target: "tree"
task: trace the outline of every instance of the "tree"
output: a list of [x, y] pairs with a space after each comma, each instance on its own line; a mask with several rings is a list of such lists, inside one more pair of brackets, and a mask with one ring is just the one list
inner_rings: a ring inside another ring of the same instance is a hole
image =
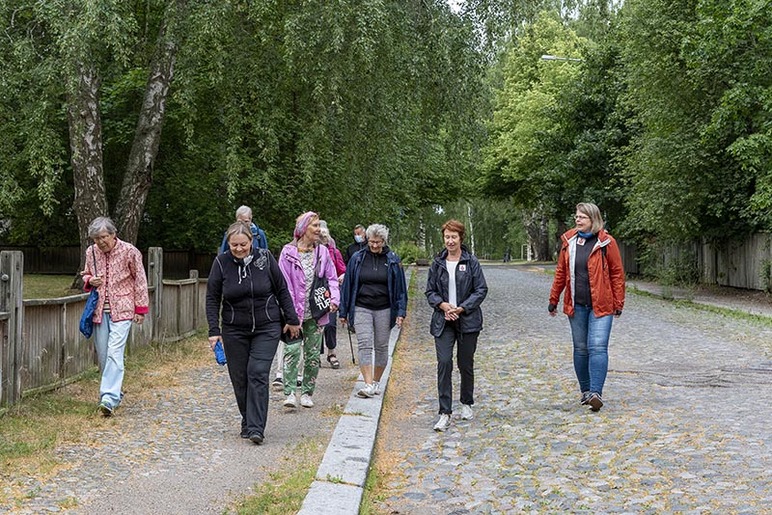
[[561, 154], [554, 151], [566, 143], [561, 125], [554, 115], [557, 100], [561, 93], [580, 74], [580, 67], [572, 62], [542, 62], [540, 55], [549, 54], [576, 58], [585, 43], [553, 14], [543, 13], [514, 44], [507, 54], [503, 66], [503, 86], [498, 92], [498, 98], [490, 128], [489, 144], [485, 147], [481, 184], [484, 192], [497, 197], [510, 197], [515, 204], [524, 211], [529, 241], [539, 260], [550, 260], [549, 240], [546, 229], [548, 217], [560, 211], [563, 204], [562, 191], [569, 178], [565, 177], [566, 170]]

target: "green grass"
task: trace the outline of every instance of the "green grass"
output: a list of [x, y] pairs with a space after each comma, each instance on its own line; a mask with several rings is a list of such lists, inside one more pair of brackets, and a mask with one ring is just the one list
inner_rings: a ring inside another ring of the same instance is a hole
[[282, 465], [282, 470], [269, 474], [269, 480], [255, 486], [255, 495], [243, 499], [236, 508], [237, 513], [241, 515], [263, 514], [274, 515], [280, 515], [298, 512], [315, 477], [316, 471], [324, 453], [325, 448], [324, 443], [320, 439], [301, 441], [294, 449], [287, 454], [287, 459], [295, 463], [291, 466]]
[[41, 299], [61, 297], [77, 294], [82, 292], [78, 290], [70, 290], [74, 277], [73, 275], [54, 275], [32, 274], [25, 274], [23, 280], [23, 297], [25, 300], [30, 299]]

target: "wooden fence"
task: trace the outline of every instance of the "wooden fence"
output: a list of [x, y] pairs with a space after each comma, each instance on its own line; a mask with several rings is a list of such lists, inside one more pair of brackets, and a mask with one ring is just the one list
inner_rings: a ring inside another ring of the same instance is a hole
[[[29, 274], [45, 274], [76, 275], [80, 263], [81, 251], [79, 246], [56, 247], [10, 246], [0, 246], [0, 251], [19, 251], [23, 253], [25, 271]], [[164, 250], [164, 258], [165, 278], [182, 279], [187, 278], [190, 270], [199, 270], [199, 277], [207, 277], [216, 253], [212, 252], [200, 252], [184, 250]], [[145, 267], [148, 262], [148, 250], [142, 251]]]
[[[92, 340], [86, 340], [79, 332], [79, 322], [88, 294], [81, 294], [52, 299], [36, 300], [23, 300], [24, 257], [20, 251], [2, 251], [0, 255], [0, 407], [12, 405], [25, 395], [38, 391], [56, 388], [74, 380], [97, 364]], [[127, 352], [155, 341], [166, 342], [175, 341], [191, 335], [206, 325], [204, 304], [206, 284], [199, 279], [197, 270], [190, 271], [188, 280], [163, 280], [164, 254], [162, 248], [150, 248], [148, 252], [147, 269], [150, 294], [150, 310], [142, 326], [133, 324], [127, 347]]]
[[[717, 246], [704, 242], [689, 242], [664, 248], [653, 257], [654, 261], [649, 265], [659, 269], [689, 268], [702, 283], [746, 289], [768, 290], [772, 289], [772, 233], [757, 233], [722, 246]], [[619, 242], [626, 273], [637, 274], [641, 272], [640, 258], [635, 247]]]

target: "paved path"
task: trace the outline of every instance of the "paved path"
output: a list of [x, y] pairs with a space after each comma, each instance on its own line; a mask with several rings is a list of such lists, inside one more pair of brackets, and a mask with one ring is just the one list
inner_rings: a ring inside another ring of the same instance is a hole
[[[428, 333], [430, 310], [419, 298], [398, 348], [386, 401], [392, 405], [382, 420], [375, 466], [381, 475], [383, 498], [376, 505], [377, 512], [418, 514], [523, 513], [772, 513], [772, 326], [726, 317], [646, 296], [629, 295], [623, 316], [613, 324], [610, 349], [610, 371], [604, 393], [605, 407], [596, 414], [579, 405], [571, 359], [570, 331], [565, 315], [552, 319], [545, 313], [551, 276], [500, 266], [484, 269], [491, 292], [483, 305], [487, 322], [477, 350], [475, 420], [455, 420], [447, 434], [431, 431], [438, 414], [433, 340]], [[419, 271], [418, 285], [425, 284], [426, 270]], [[453, 394], [457, 402], [457, 374]]]
[[333, 371], [324, 358], [312, 409], [287, 410], [282, 407], [283, 395], [272, 390], [265, 444], [259, 446], [239, 437], [240, 419], [226, 369], [212, 362], [206, 367], [179, 371], [172, 382], [175, 386], [140, 399], [131, 397], [131, 383], [126, 384], [129, 396], [114, 418], [105, 420], [87, 444], [60, 446], [57, 450], [58, 465], [54, 474], [47, 476], [17, 476], [8, 484], [0, 484], [0, 493], [17, 499], [10, 504], [0, 504], [0, 513], [14, 513], [153, 514], [191, 514], [222, 513], [238, 499], [251, 493], [254, 485], [269, 479], [271, 472], [293, 468], [292, 452], [303, 442], [316, 442], [323, 451], [358, 375], [358, 368], [352, 365], [348, 341], [343, 330], [339, 330], [339, 358], [343, 367]]

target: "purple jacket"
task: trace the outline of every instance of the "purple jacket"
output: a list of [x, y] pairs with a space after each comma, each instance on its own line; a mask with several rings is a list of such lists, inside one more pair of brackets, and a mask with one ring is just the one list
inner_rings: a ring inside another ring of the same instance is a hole
[[[306, 294], [305, 276], [302, 267], [297, 246], [292, 243], [284, 245], [279, 260], [279, 266], [286, 280], [293, 302], [294, 308], [301, 322], [304, 321]], [[335, 266], [327, 248], [320, 244], [315, 247], [314, 253], [319, 264], [320, 277], [327, 276], [331, 297], [331, 304], [340, 305], [340, 297], [339, 286]], [[329, 314], [325, 314], [318, 322], [319, 326], [325, 326], [329, 321]]]

